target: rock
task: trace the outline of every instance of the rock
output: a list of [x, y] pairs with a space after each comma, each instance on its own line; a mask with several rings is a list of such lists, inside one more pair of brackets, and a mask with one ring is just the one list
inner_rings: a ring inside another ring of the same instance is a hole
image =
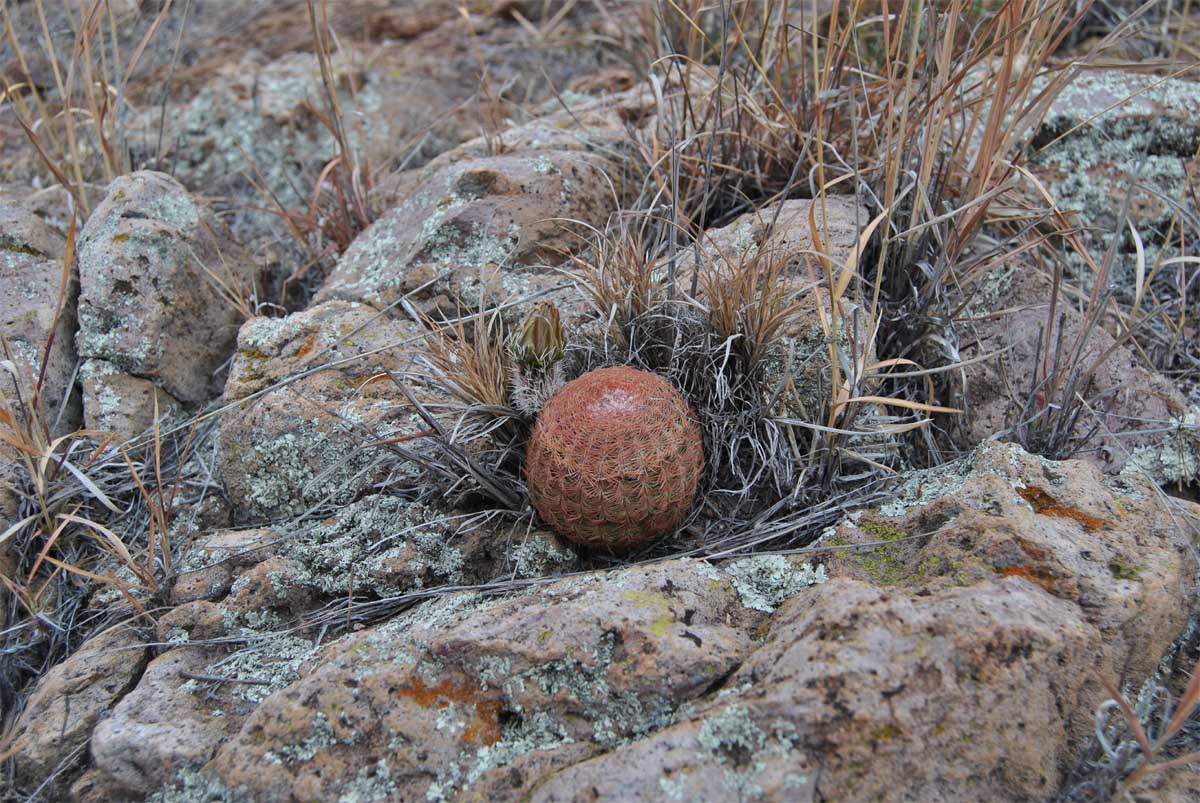
[[166, 429], [173, 423], [178, 423], [185, 411], [178, 401], [151, 381], [120, 372], [109, 362], [102, 360], [89, 360], [84, 366], [82, 384], [86, 427], [92, 431], [113, 433], [123, 443], [153, 430], [156, 422], [161, 429]]
[[207, 761], [224, 736], [228, 720], [224, 714], [184, 688], [187, 683], [196, 688], [197, 682], [182, 675], [203, 674], [213, 660], [212, 651], [199, 647], [182, 647], [167, 651], [151, 662], [136, 689], [126, 696], [107, 719], [97, 727], [92, 739], [92, 756], [95, 764], [113, 784], [128, 796], [149, 791], [172, 779], [177, 769]]
[[[297, 684], [265, 701], [208, 767], [209, 771], [228, 788], [244, 786], [256, 797], [326, 797], [370, 768], [386, 767], [386, 776], [400, 800], [474, 793], [477, 781], [506, 794], [525, 794], [542, 774], [662, 725], [681, 704], [698, 696], [735, 667], [751, 646], [747, 634], [762, 617], [742, 607], [729, 581], [703, 563], [675, 562], [559, 581], [515, 598], [489, 600], [473, 595], [455, 595], [328, 646], [318, 665]], [[271, 758], [290, 744], [283, 762]], [[508, 764], [508, 773], [492, 772]]]
[[160, 642], [177, 643], [218, 638], [226, 634], [229, 627], [226, 620], [230, 618], [225, 607], [206, 600], [196, 600], [179, 605], [161, 616], [158, 621], [158, 637]]
[[269, 558], [281, 538], [272, 530], [262, 528], [246, 530], [223, 530], [196, 538], [180, 556], [179, 571], [171, 590], [171, 601], [177, 605], [199, 600], [216, 600], [227, 594], [237, 570], [255, 565]]
[[[1043, 359], [1038, 350], [1039, 335], [1044, 336], [1048, 313], [1047, 300], [1053, 288], [1050, 279], [1037, 271], [1016, 266], [999, 275], [976, 305], [977, 310], [1006, 310], [1005, 315], [977, 315], [964, 334], [961, 350], [964, 359], [999, 353], [997, 358], [968, 366], [963, 441], [970, 446], [1009, 429], [1035, 412], [1021, 409]], [[1115, 345], [1112, 337], [1098, 326], [1092, 330], [1079, 363], [1083, 371], [1095, 370], [1090, 384], [1082, 383], [1078, 389], [1088, 404], [1072, 434], [1057, 447], [1062, 453], [1074, 452], [1110, 473], [1118, 473], [1140, 447], [1155, 447], [1164, 440], [1163, 430], [1179, 424], [1193, 409], [1169, 380], [1141, 364], [1139, 357], [1127, 347]], [[1063, 297], [1057, 307], [1060, 318], [1055, 324], [1056, 335], [1061, 325], [1063, 348], [1069, 354], [1085, 324], [1081, 314]]]
[[[552, 98], [553, 89], [595, 69], [605, 58], [597, 49], [544, 39], [530, 48], [528, 31], [514, 22], [494, 18], [504, 4], [475, 3], [464, 6], [440, 3], [405, 3], [385, 8], [372, 4], [358, 13], [345, 7], [335, 27], [350, 38], [331, 57], [331, 68], [339, 103], [348, 119], [347, 133], [358, 157], [373, 168], [387, 170], [398, 164], [419, 164], [477, 134], [482, 122], [498, 126], [521, 108], [500, 93], [478, 99], [481, 64], [487, 64], [488, 81], [498, 87], [520, 78], [527, 103]], [[325, 113], [327, 101], [317, 58], [307, 51], [271, 55], [253, 49], [224, 66], [168, 122], [166, 139], [178, 161], [178, 170], [190, 186], [212, 187], [215, 193], [246, 193], [245, 173], [252, 172], [247, 156], [261, 172], [268, 188], [290, 208], [308, 204], [306, 189], [312, 177], [337, 153], [332, 136], [313, 110]], [[603, 21], [593, 10], [581, 8], [563, 20], [564, 28], [584, 33]], [[362, 36], [350, 34], [342, 27], [369, 18]], [[543, 68], [548, 81], [528, 81]], [[157, 112], [144, 124], [153, 130], [158, 122]], [[304, 38], [311, 37], [305, 18]]]
[[[821, 537], [820, 567], [773, 555], [757, 555], [717, 565], [685, 560], [573, 576], [502, 597], [453, 592], [322, 647], [258, 635], [254, 655], [210, 659], [209, 672], [270, 681], [236, 709], [238, 720], [201, 773], [166, 779], [184, 787], [238, 789], [249, 798], [327, 798], [337, 790], [360, 787], [397, 799], [528, 797], [535, 800], [749, 798], [796, 800], [840, 798], [931, 799], [962, 795], [980, 799], [1043, 798], [1054, 794], [1090, 734], [1104, 674], [1131, 688], [1149, 675], [1189, 618], [1186, 602], [1195, 568], [1185, 537], [1144, 479], [1106, 476], [1083, 460], [1054, 463], [1001, 443], [988, 443], [967, 460], [911, 476], [881, 508], [855, 512]], [[286, 555], [301, 571], [268, 571], [269, 559], [245, 588], [272, 576], [315, 588], [307, 575], [329, 578], [319, 595], [348, 593], [350, 565], [357, 578], [371, 578], [369, 545], [388, 532], [414, 538], [392, 500], [368, 498], [321, 526], [328, 532]], [[176, 639], [214, 630], [216, 604], [198, 601], [170, 614]], [[233, 592], [225, 620], [252, 624], [252, 613]], [[272, 584], [258, 608], [278, 608], [279, 586]], [[387, 591], [356, 578], [355, 593]]]
[[[535, 158], [546, 152], [578, 151], [620, 162], [633, 157], [631, 132], [653, 130], [656, 122], [657, 99], [650, 87], [642, 85], [611, 95], [596, 97], [581, 94], [552, 99], [540, 108], [541, 114], [533, 119], [488, 135], [477, 136], [440, 153], [421, 168], [409, 170], [387, 178], [375, 191], [381, 203], [391, 206], [413, 195], [434, 176], [459, 163], [501, 155]], [[679, 90], [678, 83], [670, 83], [662, 89], [670, 99]]]
[[172, 397], [187, 403], [206, 401], [212, 394], [212, 376], [232, 350], [241, 313], [217, 286], [217, 279], [234, 288], [252, 280], [254, 267], [211, 212], [196, 202], [177, 181], [161, 173], [137, 172], [114, 179], [103, 202], [94, 210], [79, 238], [78, 255], [81, 286], [77, 345], [82, 358], [109, 361], [117, 370], [160, 384]]
[[313, 643], [295, 636], [279, 635], [268, 643], [251, 631], [239, 631], [249, 641], [243, 648], [228, 654], [219, 647], [183, 646], [168, 650], [150, 663], [140, 683], [96, 730], [92, 739], [92, 757], [100, 776], [89, 779], [102, 789], [119, 790], [121, 798], [142, 796], [175, 779], [177, 773], [205, 763], [230, 732], [235, 732], [249, 713], [274, 691], [294, 681], [301, 665], [313, 655]]
[[766, 719], [744, 705], [733, 704], [712, 711], [704, 718], [672, 727], [637, 742], [547, 776], [528, 799], [537, 801], [600, 800], [655, 801], [670, 800], [736, 800], [813, 801], [817, 771], [798, 744], [792, 722], [781, 717], [762, 727], [754, 720]]
[[467, 276], [488, 265], [505, 267], [505, 298], [529, 294], [521, 267], [562, 262], [568, 251], [579, 246], [584, 224], [602, 226], [618, 201], [619, 169], [607, 159], [580, 151], [544, 151], [530, 156], [501, 155], [460, 161], [435, 172], [405, 201], [381, 217], [351, 245], [325, 283], [317, 299], [339, 298], [385, 305], [400, 297], [410, 269], [423, 265]]
[[[1112, 671], [1119, 677], [1147, 677], [1166, 647], [1185, 626], [1188, 611], [1178, 604], [1193, 570], [1186, 549], [1187, 536], [1145, 479], [1128, 477], [1110, 478], [1085, 461], [1052, 462], [1027, 454], [1016, 445], [984, 443], [969, 460], [914, 474], [897, 489], [895, 500], [844, 525], [818, 543], [825, 545], [896, 541], [879, 549], [832, 556], [826, 562], [831, 575], [856, 577], [887, 588], [941, 589], [1018, 576], [1079, 608], [1078, 617], [1101, 634]], [[928, 538], [899, 540], [916, 533]]]
[[[1127, 307], [1135, 301], [1139, 258], [1145, 261], [1146, 275], [1152, 275], [1161, 260], [1194, 253], [1189, 246], [1181, 252], [1180, 227], [1197, 214], [1196, 197], [1192, 189], [1200, 176], [1200, 82], [1113, 69], [1086, 70], [1063, 89], [1050, 108], [1035, 141], [1030, 166], [1064, 212], [1097, 267], [1112, 246], [1116, 247], [1108, 284], [1116, 286], [1116, 297]], [[1141, 310], [1146, 313], [1165, 300], [1180, 298], [1182, 277], [1168, 267], [1147, 283]], [[1070, 246], [1063, 248], [1072, 278], [1089, 292], [1096, 279], [1092, 268]], [[1198, 354], [1185, 333], [1177, 347], [1192, 359], [1179, 361], [1178, 367], [1193, 364]], [[1130, 195], [1129, 222], [1137, 231], [1142, 249], [1119, 219], [1126, 197]], [[1156, 344], [1144, 347], [1156, 360], [1169, 359]], [[1174, 340], [1173, 336], [1145, 333], [1141, 341]], [[1192, 386], [1193, 401], [1200, 401], [1200, 390]], [[1149, 327], [1162, 327], [1151, 320]]]
[[855, 513], [817, 542], [821, 547], [886, 542], [885, 547], [825, 554], [830, 582], [782, 602], [763, 641], [725, 683], [725, 692], [703, 701], [685, 721], [554, 774], [534, 790], [533, 800], [751, 798], [774, 800], [839, 799], [1026, 799], [1052, 797], [1093, 728], [1093, 711], [1106, 695], [1097, 669], [1136, 688], [1187, 621], [1186, 599], [1193, 570], [1181, 533], [1144, 483], [1108, 479], [1084, 462], [1049, 463], [1008, 445], [989, 444], [964, 464], [915, 475], [881, 511]]
[[[0, 333], [7, 342], [16, 375], [6, 371], [0, 372], [0, 390], [18, 409], [17, 392], [29, 406], [43, 370], [43, 356], [47, 356], [40, 398], [40, 417], [56, 436], [76, 430], [80, 421], [79, 400], [71, 385], [76, 365], [74, 342], [78, 279], [74, 268], [69, 272], [64, 289], [63, 265], [65, 238], [24, 203], [0, 195]], [[51, 337], [50, 352], [46, 355], [47, 344]]]
[[380, 450], [368, 449], [366, 444], [423, 428], [385, 372], [404, 377], [410, 373], [408, 349], [423, 336], [421, 328], [409, 322], [385, 317], [366, 305], [336, 301], [324, 303], [282, 319], [255, 318], [241, 328], [225, 399], [243, 403], [222, 418], [220, 469], [239, 521], [296, 514], [324, 501], [347, 504], [370, 487], [383, 469]]
[[[34, 789], [61, 768], [61, 762], [69, 761], [74, 753], [88, 742], [94, 728], [137, 683], [149, 657], [144, 636], [135, 629], [122, 625], [105, 631], [93, 637], [69, 657], [42, 677], [10, 733], [11, 743], [19, 749], [14, 758], [14, 768], [18, 783]], [[73, 772], [67, 771], [42, 792], [51, 797], [62, 793], [73, 778]]]
[[282, 621], [311, 607], [312, 602], [350, 596], [382, 598], [440, 586], [489, 581], [499, 576], [538, 577], [573, 569], [579, 561], [575, 553], [548, 531], [513, 531], [508, 526], [472, 523], [460, 513], [445, 513], [396, 497], [372, 494], [347, 505], [323, 520], [281, 524], [274, 528], [222, 531], [197, 538], [180, 559], [180, 573], [170, 595], [176, 605], [202, 600], [221, 601], [231, 616], [250, 616], [273, 609]]
[[[735, 263], [741, 257], [763, 252], [793, 264], [794, 271], [801, 278], [810, 282], [821, 277], [822, 269], [816, 258], [818, 250], [828, 255], [835, 268], [840, 269], [859, 240], [860, 235], [872, 219], [871, 213], [851, 196], [830, 195], [823, 201], [800, 199], [784, 201], [743, 215], [723, 227], [712, 228], [704, 233], [700, 244], [710, 258], [721, 258]], [[814, 241], [813, 222], [820, 241], [820, 250]], [[687, 269], [689, 257], [679, 259], [681, 267]]]

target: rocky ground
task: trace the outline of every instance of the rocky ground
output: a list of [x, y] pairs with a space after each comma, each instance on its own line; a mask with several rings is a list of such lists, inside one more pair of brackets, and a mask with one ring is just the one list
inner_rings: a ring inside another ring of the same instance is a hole
[[[1194, 306], [1142, 339], [1086, 303], [1102, 285], [1073, 250], [1056, 276], [1022, 252], [987, 262], [952, 311], [955, 396], [936, 399], [942, 460], [917, 460], [917, 435], [860, 436], [847, 447], [880, 469], [829, 484], [851, 502], [811, 503], [819, 527], [785, 530], [809, 509], [757, 516], [738, 542], [713, 540], [703, 497], [685, 528], [656, 549], [622, 559], [579, 551], [525, 509], [499, 512], [460, 488], [431, 494], [421, 456], [437, 449], [431, 426], [456, 427], [452, 414], [425, 416], [394, 380], [404, 378], [430, 410], [450, 410], [453, 391], [435, 381], [428, 348], [430, 322], [495, 304], [514, 328], [537, 300], [554, 300], [570, 333], [590, 333], [603, 323], [563, 269], [596, 257], [591, 236], [638, 203], [644, 180], [635, 167], [657, 143], [670, 98], [700, 91], [631, 57], [632, 36], [651, 3], [330, 3], [339, 49], [318, 59], [306, 4], [192, 0], [190, 25], [169, 8], [148, 52], [149, 82], [126, 111], [128, 170], [63, 191], [19, 126], [18, 79], [54, 94], [54, 63], [0, 50], [10, 101], [0, 108], [0, 317], [5, 349], [5, 418], [16, 433], [22, 401], [39, 395], [47, 459], [5, 437], [15, 456], [1, 472], [5, 627], [56, 630], [60, 618], [30, 616], [22, 535], [50, 499], [64, 528], [92, 509], [113, 508], [86, 576], [57, 569], [36, 604], [72, 606], [73, 635], [33, 673], [14, 635], [5, 645], [4, 799], [205, 801], [298, 800], [1105, 800], [1134, 768], [1135, 739], [1107, 702], [1120, 692], [1153, 731], [1182, 695], [1200, 646], [1196, 601], [1200, 417]], [[1172, 275], [1194, 292], [1200, 89], [1193, 71], [1104, 65], [1070, 79], [1034, 132], [1026, 170], [1072, 219], [1071, 234], [1105, 266], [1113, 307], [1129, 313], [1161, 303]], [[847, 182], [824, 198], [757, 199], [754, 210], [731, 212], [677, 258], [682, 265], [708, 251], [855, 265], [876, 207]], [[853, 304], [822, 305], [836, 283], [793, 268], [778, 281], [809, 293], [788, 319], [772, 357], [790, 382], [773, 417], [786, 423], [831, 403], [830, 317], [843, 340], [864, 341], [863, 362], [901, 357], [883, 328], [864, 325]], [[1057, 335], [1097, 369], [1070, 397], [1086, 400], [1069, 459], [1015, 424], [1043, 374], [1048, 299], [1057, 298]], [[293, 231], [342, 145], [327, 113], [330, 94], [346, 106], [344, 141], [370, 170], [369, 219], [347, 231], [328, 205]], [[1200, 793], [1200, 761], [1138, 779], [1127, 791], [1136, 800], [1190, 800]], [[112, 2], [113, 24], [142, 32], [163, 4]], [[5, 24], [38, 40], [37, 3], [5, 5]], [[49, 21], [50, 40], [69, 51], [82, 10]], [[1172, 758], [1200, 746], [1197, 714], [1167, 752]], [[868, 417], [886, 414], [888, 385], [867, 385]], [[457, 466], [468, 475], [485, 456], [466, 447]], [[45, 480], [60, 465], [76, 496]], [[169, 450], [179, 479], [157, 472]], [[1049, 247], [1069, 250], [1061, 229]]]

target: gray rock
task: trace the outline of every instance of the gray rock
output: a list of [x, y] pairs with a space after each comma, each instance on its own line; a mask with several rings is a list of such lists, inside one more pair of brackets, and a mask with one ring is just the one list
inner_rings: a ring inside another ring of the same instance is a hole
[[108, 361], [118, 370], [156, 383], [181, 402], [206, 401], [213, 393], [213, 374], [232, 351], [241, 314], [218, 287], [217, 278], [234, 288], [253, 278], [254, 264], [230, 238], [221, 223], [175, 180], [161, 173], [139, 172], [114, 179], [103, 202], [94, 210], [79, 238], [78, 257], [81, 286], [77, 345], [82, 358]]
[[[38, 786], [60, 768], [60, 762], [69, 761], [72, 753], [86, 745], [94, 729], [137, 683], [149, 657], [142, 633], [123, 625], [98, 634], [67, 659], [53, 668], [41, 679], [11, 731], [11, 744], [19, 749], [13, 760], [18, 782], [31, 788]], [[68, 771], [44, 791], [50, 798], [63, 792], [71, 779]]]
[[407, 275], [415, 266], [428, 265], [465, 277], [494, 264], [505, 268], [502, 299], [528, 294], [526, 265], [561, 263], [568, 251], [578, 247], [582, 226], [565, 222], [570, 219], [602, 227], [618, 199], [613, 190], [619, 186], [618, 166], [602, 157], [579, 151], [544, 151], [537, 154], [493, 156], [451, 163], [418, 185], [410, 197], [376, 221], [347, 250], [319, 293], [318, 299], [340, 298], [386, 305], [406, 292]]
[[385, 372], [403, 376], [410, 374], [410, 347], [422, 337], [419, 325], [382, 316], [370, 306], [337, 301], [320, 304], [282, 319], [256, 318], [242, 326], [225, 399], [243, 403], [222, 418], [219, 466], [238, 520], [296, 515], [321, 502], [346, 504], [365, 492], [382, 472], [381, 451], [365, 448], [365, 444], [423, 428]]
[[[752, 646], [747, 634], [762, 617], [742, 607], [730, 583], [702, 564], [675, 562], [559, 581], [515, 598], [490, 600], [471, 595], [454, 595], [329, 646], [318, 666], [295, 685], [265, 701], [208, 767], [228, 787], [244, 786], [261, 797], [328, 797], [365, 767], [385, 761], [399, 797], [437, 799], [475, 792], [475, 783], [510, 794], [525, 794], [543, 773], [666, 725], [680, 705], [703, 694], [736, 666]], [[527, 769], [521, 780], [497, 778], [494, 769], [519, 764]], [[281, 763], [270, 759], [287, 749], [289, 758]]]
[[25, 204], [12, 198], [0, 197], [0, 332], [7, 344], [7, 354], [0, 353], [0, 359], [12, 361], [13, 371], [0, 370], [0, 390], [18, 410], [18, 393], [26, 405], [32, 404], [39, 377], [44, 372], [39, 405], [39, 418], [57, 435], [73, 431], [80, 423], [79, 399], [71, 384], [76, 365], [75, 338], [78, 285], [77, 274], [72, 265], [63, 288], [65, 238]]
[[94, 359], [85, 363], [82, 378], [83, 399], [86, 427], [92, 431], [113, 433], [119, 441], [128, 441], [153, 430], [156, 422], [162, 430], [181, 420], [185, 409], [177, 400], [150, 380], [119, 372], [112, 364], [106, 361]]

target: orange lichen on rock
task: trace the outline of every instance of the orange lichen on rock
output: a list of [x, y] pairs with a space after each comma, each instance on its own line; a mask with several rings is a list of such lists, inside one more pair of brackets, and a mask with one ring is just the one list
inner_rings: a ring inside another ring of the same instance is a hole
[[474, 714], [465, 722], [462, 734], [462, 743], [492, 745], [501, 738], [500, 722], [501, 704], [499, 700], [486, 698], [473, 691], [469, 686], [456, 684], [449, 679], [443, 679], [431, 687], [427, 685], [419, 678], [415, 678], [411, 685], [395, 691], [398, 696], [410, 699], [422, 707], [444, 709], [454, 703], [473, 710]]
[[315, 345], [316, 338], [318, 333], [314, 331], [308, 337], [297, 352], [297, 358], [302, 359], [308, 356], [312, 352]]
[[1057, 517], [1069, 518], [1078, 522], [1091, 531], [1110, 527], [1109, 522], [1086, 513], [1077, 509], [1065, 506], [1043, 489], [1033, 486], [1029, 486], [1017, 489], [1017, 493], [1031, 505], [1038, 514]]
[[580, 545], [615, 554], [629, 552], [676, 528], [690, 509], [703, 468], [703, 449], [700, 427], [687, 401], [662, 377], [631, 367], [612, 367], [589, 372], [567, 384], [550, 398], [536, 420], [527, 452], [526, 472], [531, 498], [540, 516], [562, 536]]
[[1047, 591], [1053, 591], [1055, 586], [1056, 578], [1046, 571], [1037, 567], [1025, 565], [1007, 566], [1000, 570], [1000, 574], [1005, 577], [1017, 576], [1023, 578], [1042, 587]]

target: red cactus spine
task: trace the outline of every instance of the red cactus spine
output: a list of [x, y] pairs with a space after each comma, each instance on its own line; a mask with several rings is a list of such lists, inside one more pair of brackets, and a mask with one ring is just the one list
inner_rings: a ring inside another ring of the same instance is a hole
[[689, 511], [703, 468], [703, 448], [700, 427], [688, 403], [664, 378], [632, 367], [612, 367], [589, 372], [565, 385], [549, 399], [536, 420], [527, 452], [526, 473], [531, 498], [540, 516], [561, 535], [580, 545], [615, 554], [627, 553], [674, 529]]

